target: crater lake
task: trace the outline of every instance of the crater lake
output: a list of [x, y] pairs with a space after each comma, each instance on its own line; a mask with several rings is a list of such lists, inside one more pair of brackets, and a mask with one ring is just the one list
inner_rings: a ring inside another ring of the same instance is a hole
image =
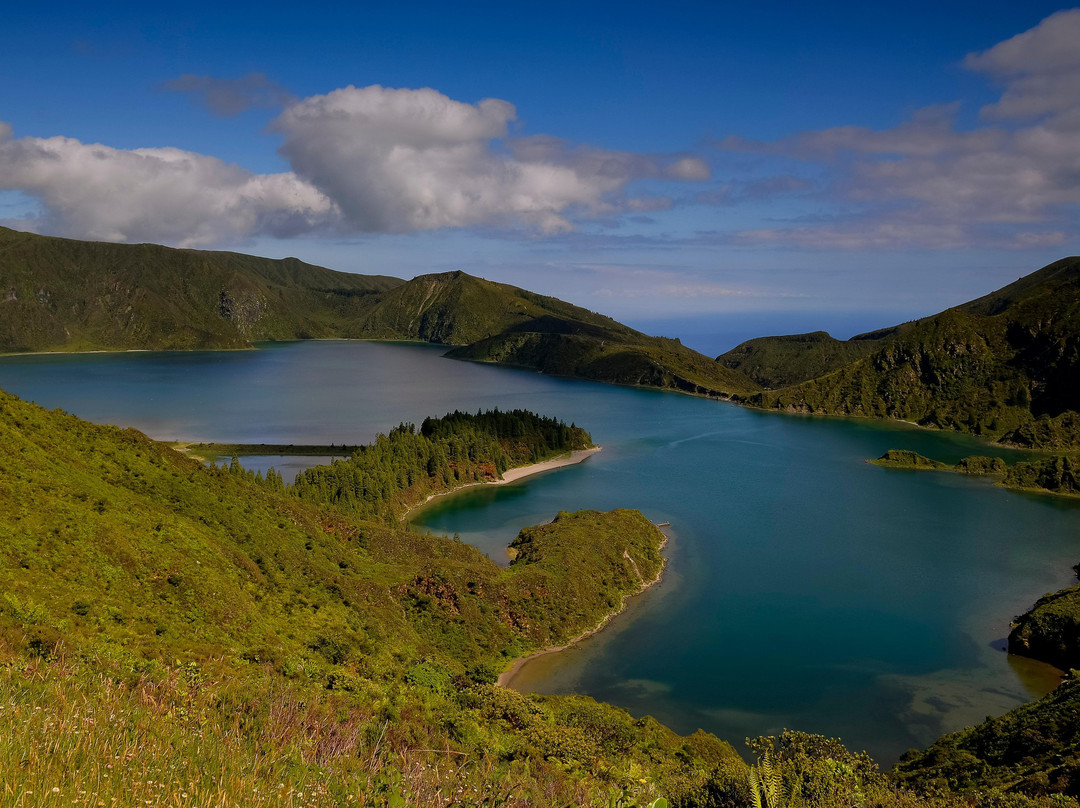
[[[886, 470], [864, 462], [891, 448], [909, 449], [949, 463], [971, 454], [1010, 455], [969, 437], [874, 421], [777, 415], [677, 394], [553, 378], [522, 370], [444, 359], [442, 347], [398, 343], [316, 341], [267, 344], [254, 351], [10, 356], [0, 358], [0, 388], [50, 408], [61, 408], [92, 421], [136, 427], [156, 439], [277, 444], [358, 444], [397, 425], [456, 410], [525, 408], [584, 426], [605, 449], [583, 463], [502, 486], [474, 488], [433, 502], [410, 517], [415, 529], [457, 535], [506, 564], [505, 548], [522, 526], [549, 521], [559, 510], [637, 508], [656, 522], [670, 522], [669, 565], [662, 583], [640, 596], [603, 631], [567, 651], [536, 658], [514, 678], [514, 688], [543, 693], [581, 692], [657, 718], [684, 734], [701, 726], [743, 749], [742, 739], [790, 728], [836, 737], [890, 765], [905, 750], [1049, 691], [1058, 681], [1055, 669], [1001, 651], [1010, 620], [1044, 593], [1068, 585], [1080, 551], [1080, 502], [1008, 491], [967, 476]], [[245, 458], [252, 467], [276, 466], [289, 478], [312, 458]]]

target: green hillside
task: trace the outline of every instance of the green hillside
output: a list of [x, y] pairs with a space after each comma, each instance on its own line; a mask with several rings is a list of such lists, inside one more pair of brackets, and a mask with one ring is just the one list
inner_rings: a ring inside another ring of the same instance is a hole
[[[660, 532], [636, 511], [560, 513], [551, 523], [520, 531], [511, 567], [501, 569], [468, 544], [361, 521], [250, 481], [245, 471], [204, 466], [137, 432], [95, 425], [0, 394], [0, 685], [2, 805], [383, 806], [643, 806], [662, 796], [675, 806], [750, 806], [753, 788], [772, 782], [807, 805], [1075, 807], [1076, 779], [1076, 686], [995, 720], [992, 743], [975, 747], [963, 738], [986, 736], [984, 726], [907, 757], [898, 781], [835, 741], [794, 732], [754, 741], [755, 777], [728, 744], [700, 731], [682, 738], [656, 722], [582, 697], [527, 697], [491, 684], [513, 658], [570, 639], [596, 624], [661, 571]], [[435, 421], [431, 435], [457, 428]]]
[[586, 323], [615, 331], [634, 333], [614, 320], [554, 298], [540, 295], [515, 287], [482, 279], [460, 271], [420, 276], [380, 295], [376, 304], [359, 316], [351, 326], [350, 336], [367, 338], [420, 340], [450, 345], [466, 345], [545, 317], [554, 317], [566, 322]]
[[0, 227], [0, 351], [242, 348], [257, 340], [338, 336], [345, 322], [367, 305], [372, 295], [403, 283], [395, 278], [340, 273], [293, 259], [273, 260], [233, 253], [172, 249], [151, 244], [123, 245], [37, 236]]
[[451, 357], [531, 367], [544, 372], [623, 384], [653, 386], [709, 395], [751, 394], [760, 386], [672, 340], [649, 337], [608, 318], [554, 298], [457, 272], [421, 276], [407, 282], [390, 277], [346, 274], [290, 259], [274, 260], [233, 253], [173, 249], [154, 245], [122, 245], [46, 237], [0, 228], [0, 352], [150, 349], [156, 350], [246, 348], [256, 341], [325, 338], [417, 340], [459, 347]]
[[943, 790], [970, 794], [974, 805], [1008, 805], [1003, 801], [978, 800], [978, 795], [992, 789], [1010, 794], [1035, 796], [1054, 794], [1060, 802], [1061, 796], [1080, 797], [1080, 680], [1073, 678], [1039, 701], [1019, 707], [999, 718], [989, 718], [978, 726], [947, 735], [924, 751], [912, 751], [904, 755], [895, 770], [898, 782], [914, 787], [927, 794], [939, 793]]
[[881, 345], [882, 338], [855, 338], [845, 341], [837, 340], [823, 330], [805, 334], [763, 337], [746, 341], [716, 358], [717, 362], [733, 370], [739, 371], [767, 390], [783, 388], [825, 375], [870, 353]]
[[1010, 652], [1040, 659], [1064, 670], [1080, 669], [1080, 586], [1075, 586], [1041, 597], [1030, 610], [1017, 618], [1012, 625], [1008, 640]]
[[358, 318], [347, 335], [391, 339], [417, 339], [458, 346], [447, 354], [452, 358], [499, 363], [531, 368], [544, 373], [615, 383], [673, 389], [704, 395], [725, 396], [757, 390], [758, 385], [672, 340], [647, 336], [604, 316], [558, 300], [458, 272], [422, 276], [380, 295], [372, 308]]
[[546, 316], [515, 327], [503, 333], [451, 351], [448, 357], [498, 363], [530, 368], [549, 374], [582, 378], [611, 383], [676, 390], [693, 394], [726, 398], [755, 391], [759, 386], [742, 374], [719, 365], [703, 355], [684, 346], [677, 340], [647, 336], [623, 327], [608, 328]]
[[764, 392], [748, 398], [751, 404], [788, 411], [903, 419], [930, 426], [953, 429], [1019, 445], [1043, 448], [1080, 447], [1080, 386], [1075, 382], [1080, 376], [1080, 259], [1070, 258], [1055, 263], [991, 295], [897, 329], [872, 353], [824, 376], [777, 391]]
[[[606, 802], [610, 793], [689, 795], [741, 776], [743, 765], [729, 746], [703, 734], [682, 739], [654, 722], [581, 698], [527, 698], [489, 684], [514, 657], [567, 640], [592, 627], [661, 570], [661, 533], [636, 511], [563, 513], [553, 523], [521, 532], [518, 559], [506, 570], [462, 542], [358, 522], [247, 481], [246, 475], [203, 466], [132, 430], [95, 426], [0, 394], [0, 707], [12, 732], [0, 739], [0, 767], [6, 788], [48, 794], [55, 786], [68, 802], [94, 790], [96, 798], [143, 805], [138, 795], [200, 793], [197, 805], [215, 804], [347, 804], [359, 794], [379, 805], [440, 804], [458, 787], [518, 799], [517, 804]], [[88, 730], [56, 733], [56, 727], [77, 725]]]

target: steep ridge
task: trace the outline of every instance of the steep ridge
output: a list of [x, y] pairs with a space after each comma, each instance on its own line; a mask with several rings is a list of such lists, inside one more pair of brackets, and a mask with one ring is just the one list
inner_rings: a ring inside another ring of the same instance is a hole
[[174, 249], [151, 244], [123, 245], [47, 237], [0, 228], [0, 351], [246, 348], [255, 340], [338, 336], [344, 323], [369, 304], [372, 295], [401, 284], [401, 279], [338, 272], [292, 259], [273, 260], [235, 253]]
[[453, 358], [529, 367], [547, 374], [577, 377], [613, 383], [665, 388], [698, 394], [724, 397], [756, 390], [758, 386], [742, 374], [720, 366], [675, 340], [647, 336], [607, 317], [557, 299], [457, 272], [421, 276], [380, 295], [371, 309], [358, 316], [348, 335], [357, 337], [422, 340], [457, 346], [447, 354]]
[[542, 318], [555, 318], [563, 321], [587, 324], [619, 332], [636, 333], [611, 319], [552, 297], [542, 296], [516, 287], [479, 278], [460, 271], [419, 276], [378, 296], [371, 308], [357, 316], [349, 331], [351, 336], [371, 338], [419, 340], [458, 346], [475, 342]]
[[818, 378], [748, 398], [749, 404], [788, 411], [893, 418], [967, 432], [1028, 447], [1065, 448], [1080, 446], [1080, 385], [1076, 381], [1080, 376], [1080, 259], [1067, 257], [988, 296], [889, 331], [878, 348], [868, 355]]

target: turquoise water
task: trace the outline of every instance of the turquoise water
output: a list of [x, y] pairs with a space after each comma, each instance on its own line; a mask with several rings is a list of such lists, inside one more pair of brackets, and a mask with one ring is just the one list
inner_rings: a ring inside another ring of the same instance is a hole
[[545, 377], [531, 372], [446, 360], [431, 346], [332, 341], [278, 344], [247, 352], [11, 357], [0, 359], [0, 387], [51, 408], [60, 407], [94, 421], [136, 426], [156, 438], [274, 443], [361, 443], [397, 424], [456, 409], [525, 407], [586, 426], [605, 450], [584, 463], [500, 487], [473, 489], [436, 502], [413, 517], [419, 529], [458, 534], [504, 563], [504, 548], [522, 526], [550, 520], [559, 509], [637, 507], [656, 521], [671, 521], [670, 564], [663, 583], [639, 598], [612, 626], [574, 649], [527, 664], [514, 686], [540, 692], [581, 692], [657, 717], [683, 733], [702, 727], [742, 747], [741, 739], [790, 727], [838, 737], [889, 764], [904, 750], [1029, 699], [1054, 685], [1054, 671], [999, 651], [1009, 620], [1043, 593], [1070, 583], [1070, 566], [1080, 559], [1080, 508], [1076, 502], [1009, 492], [963, 476], [885, 470], [863, 462], [891, 448], [907, 448], [945, 461], [992, 451], [970, 438], [894, 425], [836, 419], [781, 416], [684, 396]]

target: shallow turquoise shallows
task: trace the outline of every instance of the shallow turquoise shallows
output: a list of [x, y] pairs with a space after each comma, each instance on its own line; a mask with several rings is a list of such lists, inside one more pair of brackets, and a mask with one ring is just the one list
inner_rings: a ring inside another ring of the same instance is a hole
[[503, 486], [474, 489], [434, 502], [412, 519], [418, 529], [458, 534], [505, 564], [505, 547], [522, 526], [548, 521], [561, 509], [632, 507], [671, 525], [670, 564], [662, 584], [639, 598], [610, 627], [576, 648], [528, 663], [514, 686], [542, 693], [579, 691], [654, 716], [685, 733], [702, 726], [743, 748], [743, 738], [791, 728], [840, 737], [851, 747], [868, 750], [884, 764], [948, 731], [1005, 711], [1056, 684], [1054, 670], [1001, 652], [1009, 620], [1045, 592], [1067, 585], [1080, 554], [1080, 506], [1077, 502], [1013, 493], [961, 475], [888, 471], [863, 462], [891, 448], [907, 448], [948, 462], [973, 453], [1008, 454], [960, 436], [864, 421], [782, 416], [679, 395], [544, 377], [530, 372], [447, 360], [432, 346], [330, 341], [265, 345], [258, 351], [27, 356], [0, 358], [0, 387], [51, 408], [60, 407], [90, 420], [138, 427], [155, 438], [270, 443], [361, 443], [399, 423], [459, 409], [524, 407], [583, 425], [605, 449], [582, 464]]

